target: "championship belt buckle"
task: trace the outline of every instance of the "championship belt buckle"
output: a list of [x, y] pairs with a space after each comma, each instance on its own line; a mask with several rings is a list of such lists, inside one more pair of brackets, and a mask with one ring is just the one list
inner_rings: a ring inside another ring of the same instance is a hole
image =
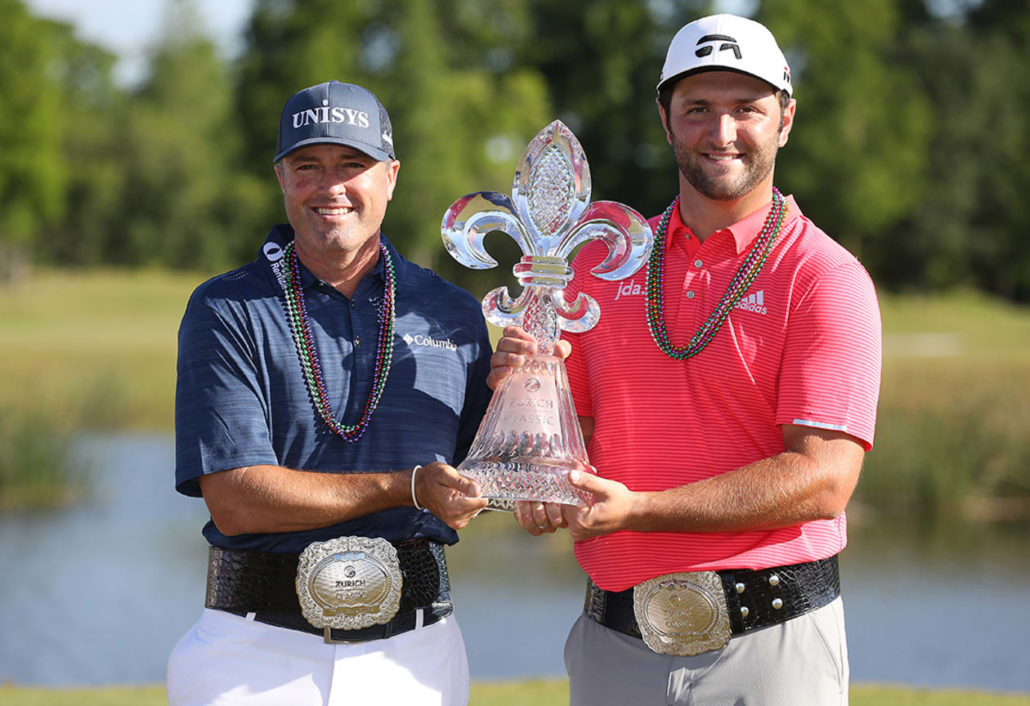
[[384, 539], [348, 536], [310, 544], [299, 556], [296, 580], [296, 589], [303, 616], [312, 626], [325, 629], [328, 642], [329, 629], [357, 630], [389, 622], [399, 610], [402, 580], [397, 552], [394, 546]]
[[714, 571], [669, 574], [652, 578], [634, 587], [634, 613], [645, 644], [656, 653], [678, 656], [692, 656], [722, 648], [728, 643], [731, 633], [728, 611], [721, 580]]

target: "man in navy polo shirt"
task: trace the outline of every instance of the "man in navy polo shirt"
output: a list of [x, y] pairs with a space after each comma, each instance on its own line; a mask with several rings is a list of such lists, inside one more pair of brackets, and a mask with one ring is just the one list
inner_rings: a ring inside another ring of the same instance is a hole
[[485, 383], [491, 351], [478, 300], [404, 258], [379, 231], [399, 171], [389, 117], [375, 95], [359, 86], [332, 81], [302, 90], [289, 99], [282, 112], [275, 165], [290, 225], [274, 226], [254, 262], [202, 284], [191, 297], [180, 328], [176, 409], [176, 490], [204, 498], [212, 517], [202, 531], [211, 546], [205, 610], [168, 659], [168, 696], [171, 704], [466, 704], [468, 699], [468, 672], [463, 639], [453, 615], [443, 549], [486, 503], [475, 484], [453, 469], [468, 450], [490, 397]]

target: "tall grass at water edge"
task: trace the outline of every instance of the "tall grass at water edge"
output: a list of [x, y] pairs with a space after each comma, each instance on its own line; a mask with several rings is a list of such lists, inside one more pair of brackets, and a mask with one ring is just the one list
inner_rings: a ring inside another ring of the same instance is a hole
[[170, 430], [174, 389], [175, 341], [177, 325], [190, 290], [200, 277], [141, 272], [99, 272], [42, 272], [22, 284], [0, 287], [0, 508], [26, 508], [66, 504], [88, 491], [87, 469], [73, 465], [72, 440], [83, 431]]
[[68, 431], [55, 429], [53, 419], [20, 415], [8, 409], [0, 409], [0, 510], [8, 508], [32, 508], [45, 507], [72, 502], [83, 489], [83, 475], [74, 473], [71, 464], [71, 443]]
[[966, 294], [931, 299], [883, 297], [882, 302], [884, 325], [884, 367], [875, 446], [868, 456], [854, 500], [860, 511], [903, 513], [929, 521], [959, 517], [970, 519], [1003, 521], [1030, 518], [1030, 479], [1025, 472], [1030, 462], [1030, 330], [1030, 310]]
[[6, 404], [0, 408], [0, 511], [11, 508], [29, 509], [71, 504], [89, 492], [89, 470], [74, 452], [74, 440], [82, 431], [105, 428], [101, 420], [114, 418], [108, 411], [118, 396], [99, 381], [97, 386], [86, 390], [83, 398], [66, 400], [48, 407], [35, 405], [24, 408]]
[[[875, 448], [868, 456], [855, 499], [855, 517], [877, 512], [917, 514], [930, 519], [960, 514], [989, 519], [1030, 517], [1030, 483], [1024, 471], [1030, 461], [1030, 328], [1030, 311], [967, 293], [935, 297], [881, 297], [885, 333], [883, 382]], [[171, 431], [174, 395], [176, 330], [190, 292], [206, 276], [151, 271], [43, 272], [37, 273], [20, 286], [0, 288], [0, 497], [20, 497], [10, 490], [29, 479], [39, 487], [26, 493], [38, 504], [51, 487], [56, 500], [62, 496], [62, 478], [67, 479], [67, 440], [81, 430]]]

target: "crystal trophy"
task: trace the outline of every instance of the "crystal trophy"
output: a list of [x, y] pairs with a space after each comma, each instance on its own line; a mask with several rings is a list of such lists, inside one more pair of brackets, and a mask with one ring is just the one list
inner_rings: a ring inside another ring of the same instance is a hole
[[565, 300], [563, 290], [574, 274], [567, 260], [576, 247], [591, 239], [606, 243], [608, 256], [590, 272], [605, 280], [620, 280], [633, 274], [647, 261], [654, 237], [645, 219], [630, 207], [611, 201], [590, 202], [591, 181], [588, 163], [579, 141], [567, 126], [556, 120], [540, 131], [528, 145], [515, 173], [511, 196], [493, 192], [475, 192], [458, 199], [446, 210], [441, 228], [446, 249], [458, 262], [472, 269], [490, 269], [498, 264], [482, 247], [486, 234], [499, 230], [514, 239], [524, 255], [512, 270], [523, 289], [515, 300], [504, 286], [493, 290], [482, 300], [486, 319], [497, 326], [519, 325], [536, 339], [538, 353], [504, 379], [495, 391], [467, 458], [457, 468], [478, 483], [491, 509], [513, 510], [518, 500], [536, 500], [578, 505], [585, 501], [568, 480], [569, 470], [592, 471], [570, 391], [564, 364], [552, 351], [562, 331], [579, 332], [591, 329], [599, 321], [600, 309], [595, 299], [581, 292], [573, 303]]

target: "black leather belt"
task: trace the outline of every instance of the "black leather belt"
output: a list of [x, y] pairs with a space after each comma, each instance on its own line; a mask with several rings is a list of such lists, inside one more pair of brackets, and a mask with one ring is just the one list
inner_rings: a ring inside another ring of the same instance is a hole
[[[781, 623], [824, 606], [840, 595], [838, 562], [836, 556], [821, 560], [760, 570], [725, 570], [716, 572], [721, 581], [729, 615], [731, 634], [736, 635]], [[587, 615], [600, 624], [625, 634], [640, 638], [641, 633], [635, 617], [633, 588], [618, 592], [602, 590], [589, 580], [584, 610]]]
[[296, 590], [298, 555], [210, 547], [210, 553], [205, 606], [242, 616], [254, 613], [254, 619], [263, 623], [323, 636], [334, 642], [357, 642], [387, 638], [417, 628], [418, 616], [417, 611], [422, 610], [422, 625], [431, 625], [452, 612], [449, 582], [443, 545], [420, 538], [393, 543], [397, 551], [403, 581], [398, 612], [388, 623], [355, 630], [325, 629], [313, 626], [303, 617]]

